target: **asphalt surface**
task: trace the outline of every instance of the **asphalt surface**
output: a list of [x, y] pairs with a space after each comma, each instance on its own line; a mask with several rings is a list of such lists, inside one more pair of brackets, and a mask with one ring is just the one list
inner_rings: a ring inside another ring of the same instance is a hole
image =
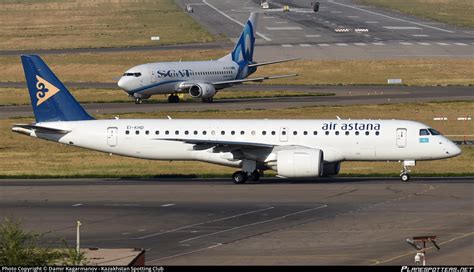
[[25, 229], [45, 233], [43, 242], [54, 247], [62, 237], [71, 245], [75, 245], [75, 225], [77, 220], [81, 220], [81, 246], [86, 247], [115, 248], [147, 248], [146, 264], [256, 264], [295, 264], [396, 265], [413, 264], [415, 250], [404, 241], [414, 236], [435, 235], [441, 248], [439, 252], [432, 248], [427, 251], [427, 264], [462, 265], [473, 265], [474, 235], [474, 204], [473, 191], [474, 178], [413, 178], [411, 183], [403, 183], [397, 179], [375, 178], [340, 178], [294, 181], [264, 178], [260, 184], [233, 185], [229, 179], [167, 179], [163, 178], [139, 180], [115, 179], [0, 180], [0, 212], [1, 216], [12, 215], [22, 219]]
[[[241, 24], [245, 23], [251, 11], [262, 12], [257, 25], [257, 45], [255, 52], [257, 60], [268, 60], [277, 57], [299, 57], [307, 59], [359, 59], [429, 57], [457, 57], [462, 58], [473, 57], [474, 43], [474, 30], [470, 29], [455, 27], [373, 7], [358, 5], [349, 0], [320, 0], [320, 11], [316, 13], [310, 11], [310, 0], [270, 1], [270, 6], [274, 11], [260, 9], [260, 0], [246, 1], [224, 0], [178, 0], [179, 5], [191, 4], [194, 10], [191, 15], [214, 34], [222, 34], [234, 41], [238, 38], [242, 28]], [[282, 5], [289, 5], [291, 12], [281, 12]], [[361, 29], [365, 32], [356, 32]], [[343, 30], [349, 32], [336, 32]]]
[[[474, 100], [474, 92], [473, 87], [452, 86], [448, 87], [420, 87], [398, 86], [320, 86], [254, 85], [242, 85], [234, 89], [244, 90], [259, 90], [266, 91], [283, 90], [313, 93], [318, 94], [336, 94], [332, 96], [275, 97], [263, 98], [220, 99], [218, 94], [214, 103], [203, 103], [197, 99], [178, 104], [173, 104], [166, 102], [135, 104], [132, 100], [128, 103], [87, 103], [82, 104], [89, 113], [94, 114], [117, 113], [167, 111], [171, 112], [180, 111], [238, 110], [245, 109], [280, 109], [324, 105], [346, 105], [369, 104], [380, 104], [410, 102], [443, 101]], [[16, 117], [28, 117], [33, 116], [31, 105], [21, 106], [0, 106], [0, 119]], [[76, 85], [80, 87], [104, 87], [104, 84], [87, 83]], [[124, 95], [122, 92], [116, 95]]]

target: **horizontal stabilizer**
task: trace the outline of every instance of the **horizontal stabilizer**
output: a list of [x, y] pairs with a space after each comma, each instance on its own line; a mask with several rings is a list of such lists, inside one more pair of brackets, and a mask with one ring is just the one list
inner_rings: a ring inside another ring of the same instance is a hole
[[248, 67], [256, 67], [261, 66], [274, 64], [286, 62], [297, 60], [302, 58], [290, 58], [292, 59], [287, 59], [272, 61], [264, 62], [249, 64]]
[[286, 75], [268, 76], [255, 78], [251, 78], [234, 80], [222, 81], [218, 82], [214, 82], [211, 84], [215, 85], [230, 84], [234, 84], [246, 82], [261, 82], [265, 80], [285, 78], [298, 76], [298, 74], [288, 74], [290, 75]]
[[24, 134], [34, 131], [38, 133], [57, 134], [66, 134], [72, 131], [68, 130], [64, 130], [39, 126], [34, 125], [22, 124], [16, 124], [12, 127], [12, 131]]

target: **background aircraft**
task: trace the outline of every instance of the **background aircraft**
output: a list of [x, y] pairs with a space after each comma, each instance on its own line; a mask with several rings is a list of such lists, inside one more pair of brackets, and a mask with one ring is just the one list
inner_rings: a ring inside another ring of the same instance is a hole
[[342, 161], [405, 161], [401, 177], [405, 181], [409, 180], [409, 166], [414, 165], [416, 160], [434, 160], [457, 156], [462, 152], [458, 146], [427, 125], [418, 122], [402, 120], [215, 120], [197, 119], [180, 120], [128, 119], [96, 120], [85, 111], [43, 61], [37, 56], [21, 56], [32, 104], [36, 120], [36, 124], [16, 124], [12, 130], [29, 136], [113, 154], [146, 159], [161, 160], [194, 160], [241, 168], [233, 174], [233, 182], [242, 183], [249, 179], [258, 180], [263, 171], [271, 169], [277, 172], [278, 176], [289, 178], [316, 177], [338, 174]]
[[155, 94], [169, 94], [168, 101], [172, 103], [180, 102], [177, 93], [189, 93], [192, 97], [201, 99], [204, 102], [212, 102], [218, 90], [245, 82], [261, 82], [268, 79], [273, 79], [296, 76], [296, 74], [289, 75], [269, 76], [254, 78], [246, 78], [256, 71], [258, 66], [266, 65], [294, 60], [290, 59], [258, 63], [253, 61], [257, 15], [257, 13], [252, 13], [245, 26], [232, 52], [217, 60], [205, 61], [167, 62], [149, 63], [136, 66], [126, 71], [118, 82], [118, 86], [128, 93], [129, 96], [134, 97], [137, 104], [141, 103], [142, 99], [146, 99]]

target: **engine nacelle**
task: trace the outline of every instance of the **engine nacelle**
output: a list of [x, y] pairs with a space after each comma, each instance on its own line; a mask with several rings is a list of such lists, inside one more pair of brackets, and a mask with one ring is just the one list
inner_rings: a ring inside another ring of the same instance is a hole
[[323, 166], [323, 151], [318, 149], [302, 148], [303, 149], [284, 150], [277, 152], [277, 171], [278, 175], [289, 178], [316, 177], [322, 176]]
[[216, 93], [215, 87], [214, 86], [210, 84], [206, 84], [200, 83], [201, 84], [196, 84], [192, 85], [189, 89], [189, 94], [194, 98], [209, 98], [213, 97]]
[[338, 175], [340, 170], [340, 162], [334, 162], [336, 163], [332, 163], [324, 164], [323, 169], [323, 176], [327, 176]]

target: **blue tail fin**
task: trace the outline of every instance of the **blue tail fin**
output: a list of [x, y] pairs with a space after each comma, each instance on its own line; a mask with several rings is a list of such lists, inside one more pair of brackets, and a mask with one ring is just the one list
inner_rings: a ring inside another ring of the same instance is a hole
[[256, 13], [251, 13], [250, 17], [245, 25], [240, 37], [235, 46], [231, 54], [232, 56], [232, 60], [240, 65], [244, 64], [248, 64], [253, 62], [253, 57], [254, 49], [257, 18], [258, 14]]
[[66, 121], [89, 120], [93, 119], [81, 106], [62, 83], [49, 68], [43, 60], [39, 56], [33, 55], [23, 55], [21, 58], [33, 109], [36, 120], [36, 122], [59, 121]]

